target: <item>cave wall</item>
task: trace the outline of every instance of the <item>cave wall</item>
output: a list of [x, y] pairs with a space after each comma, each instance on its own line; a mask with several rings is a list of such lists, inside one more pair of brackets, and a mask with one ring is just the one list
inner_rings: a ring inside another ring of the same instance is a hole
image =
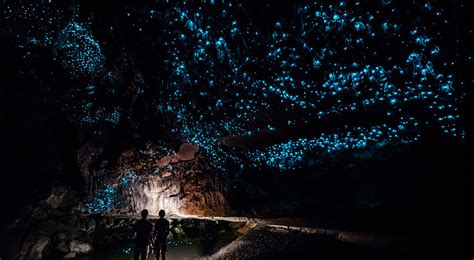
[[164, 209], [168, 214], [183, 215], [223, 216], [229, 214], [229, 207], [226, 198], [226, 185], [225, 178], [210, 165], [206, 158], [199, 155], [199, 147], [191, 143], [183, 143], [176, 152], [159, 145], [148, 143], [148, 145], [132, 147], [123, 151], [114, 163], [101, 157], [102, 148], [93, 148], [89, 143], [78, 150], [78, 160], [82, 162], [82, 172], [86, 182], [86, 210], [90, 213], [125, 214], [139, 214], [142, 209], [148, 209], [151, 215], [158, 215], [159, 210]]

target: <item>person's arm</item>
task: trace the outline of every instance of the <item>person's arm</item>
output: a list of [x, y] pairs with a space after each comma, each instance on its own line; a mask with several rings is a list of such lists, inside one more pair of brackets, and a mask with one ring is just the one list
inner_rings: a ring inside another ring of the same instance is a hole
[[151, 246], [152, 248], [154, 243], [155, 237], [154, 233], [155, 229], [155, 225], [154, 224], [150, 222], [151, 226], [150, 225], [149, 239], [149, 243]]
[[156, 240], [158, 236], [159, 223], [157, 222], [154, 223], [154, 227], [153, 236], [154, 240]]
[[136, 235], [137, 229], [137, 223], [135, 223], [132, 227], [132, 237], [133, 239]]

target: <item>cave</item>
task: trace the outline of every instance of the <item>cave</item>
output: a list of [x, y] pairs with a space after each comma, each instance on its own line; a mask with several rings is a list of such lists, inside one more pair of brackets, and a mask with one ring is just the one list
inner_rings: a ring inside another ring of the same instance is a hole
[[[378, 0], [374, 1], [244, 0], [102, 0], [43, 0], [39, 1], [0, 1], [0, 84], [1, 192], [0, 259], [118, 259], [134, 259], [140, 241], [140, 225], [147, 222], [151, 227], [145, 247], [149, 259], [155, 259], [154, 249], [161, 248], [169, 259], [473, 259], [472, 247], [465, 245], [470, 235], [472, 167], [472, 74], [468, 69], [472, 64], [472, 2], [464, 0]], [[170, 226], [158, 246], [154, 244], [162, 221], [161, 210]], [[145, 208], [147, 221], [141, 219]]]

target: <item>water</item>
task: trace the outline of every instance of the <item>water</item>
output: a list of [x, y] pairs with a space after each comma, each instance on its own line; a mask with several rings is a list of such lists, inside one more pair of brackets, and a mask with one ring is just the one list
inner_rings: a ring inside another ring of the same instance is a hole
[[[220, 233], [217, 238], [209, 239], [202, 239], [179, 243], [170, 243], [168, 246], [168, 250], [165, 257], [169, 260], [186, 259], [195, 256], [200, 256], [209, 255], [215, 252], [220, 248], [229, 243], [237, 237], [235, 234], [228, 232], [224, 233]], [[96, 249], [91, 255], [76, 258], [80, 260], [104, 260], [108, 259], [115, 260], [129, 260], [133, 259], [133, 242], [128, 242], [120, 241], [110, 246]], [[151, 251], [148, 255], [148, 259], [155, 259], [155, 254]]]

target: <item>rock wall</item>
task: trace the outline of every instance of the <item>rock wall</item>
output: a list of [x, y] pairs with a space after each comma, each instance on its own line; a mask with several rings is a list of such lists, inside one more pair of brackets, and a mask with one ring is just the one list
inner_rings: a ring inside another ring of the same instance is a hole
[[228, 208], [225, 196], [225, 190], [222, 178], [206, 163], [205, 159], [180, 150], [177, 155], [172, 157], [167, 164], [162, 162], [165, 160], [160, 160], [161, 165], [151, 173], [147, 173], [139, 176], [130, 186], [131, 206], [133, 213], [138, 213], [144, 208], [148, 209], [151, 215], [158, 215], [159, 209], [163, 209], [169, 214], [184, 215], [225, 216], [228, 212]]
[[[96, 194], [101, 187], [112, 187], [116, 192], [115, 198], [106, 198], [116, 200], [112, 206], [108, 204], [104, 209], [106, 213], [118, 215], [139, 214], [141, 210], [148, 209], [151, 215], [158, 215], [159, 210], [163, 209], [169, 214], [181, 215], [226, 216], [229, 212], [229, 207], [225, 197], [226, 189], [225, 180], [210, 164], [205, 158], [199, 155], [199, 147], [191, 143], [183, 143], [177, 152], [168, 150], [162, 146], [150, 144], [143, 147], [133, 147], [122, 152], [119, 157], [110, 169], [104, 170], [104, 163], [85, 161], [82, 170], [87, 172], [83, 174], [89, 187], [85, 189], [88, 194]], [[85, 148], [78, 151], [79, 155], [90, 150]]]
[[96, 223], [93, 218], [86, 217], [81, 215], [82, 204], [77, 193], [68, 187], [61, 185], [51, 187], [51, 191], [38, 201], [26, 206], [18, 217], [0, 231], [10, 239], [6, 241], [8, 248], [6, 259], [26, 259], [30, 260], [41, 259], [54, 259], [73, 258], [82, 255], [89, 254], [93, 249], [93, 234], [95, 231]]
[[132, 186], [132, 190], [133, 198], [132, 203], [136, 213], [139, 213], [140, 209], [148, 209], [151, 215], [158, 215], [159, 209], [165, 209], [168, 214], [181, 214], [181, 206], [179, 194], [180, 190], [180, 183], [169, 178], [162, 178], [156, 174], [151, 176], [148, 176], [142, 179]]

